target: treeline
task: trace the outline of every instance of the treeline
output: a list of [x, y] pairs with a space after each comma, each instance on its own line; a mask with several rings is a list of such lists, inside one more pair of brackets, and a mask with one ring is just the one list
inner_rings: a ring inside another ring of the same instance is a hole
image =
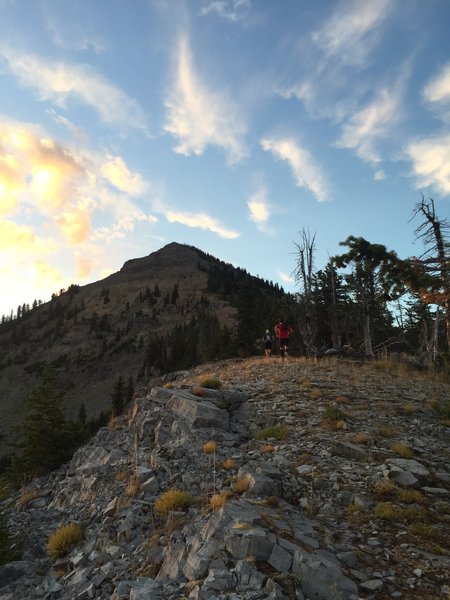
[[331, 258], [323, 270], [314, 270], [315, 236], [304, 230], [300, 234], [300, 240], [296, 245], [296, 264], [295, 277], [300, 289], [296, 297], [297, 307], [297, 328], [302, 339], [303, 351], [310, 355], [331, 347], [340, 352], [345, 348], [370, 357], [391, 351], [412, 353], [421, 359], [439, 362], [448, 361], [450, 345], [450, 245], [448, 239], [449, 223], [437, 217], [433, 200], [426, 201], [422, 196], [422, 201], [417, 204], [413, 216], [421, 219], [415, 235], [424, 242], [424, 253], [419, 257], [399, 258], [395, 252], [379, 244], [374, 244], [361, 237], [350, 236], [340, 244], [347, 250]]

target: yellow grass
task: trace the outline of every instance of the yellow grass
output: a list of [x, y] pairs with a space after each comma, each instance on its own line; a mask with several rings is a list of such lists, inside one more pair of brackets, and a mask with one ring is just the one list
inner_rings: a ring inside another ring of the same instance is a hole
[[247, 474], [242, 477], [241, 477], [235, 482], [234, 489], [236, 493], [241, 494], [242, 494], [249, 489], [250, 485], [250, 476]]
[[391, 450], [398, 455], [404, 458], [410, 458], [414, 455], [412, 449], [405, 445], [404, 443], [400, 442], [396, 442], [391, 446]]
[[214, 441], [213, 440], [209, 440], [203, 444], [203, 452], [206, 454], [212, 454], [216, 451], [217, 447], [217, 443]]
[[54, 533], [50, 535], [47, 545], [47, 553], [52, 558], [59, 558], [67, 555], [69, 551], [79, 543], [81, 542], [83, 535], [81, 525], [77, 524], [68, 524], [57, 529]]
[[230, 458], [226, 458], [225, 460], [224, 458], [222, 465], [225, 470], [231, 470], [235, 468], [235, 463], [234, 459]]
[[184, 509], [190, 506], [193, 502], [193, 498], [189, 493], [175, 488], [171, 488], [159, 496], [154, 503], [154, 507], [156, 512], [161, 515], [166, 515], [172, 511]]

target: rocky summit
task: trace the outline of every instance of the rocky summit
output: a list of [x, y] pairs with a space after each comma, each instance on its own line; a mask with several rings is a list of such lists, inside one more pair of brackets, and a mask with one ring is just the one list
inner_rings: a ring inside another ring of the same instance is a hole
[[[9, 501], [8, 526], [21, 550], [21, 559], [0, 567], [0, 600], [51, 599], [154, 600], [167, 599], [244, 600], [263, 599], [344, 600], [397, 598], [433, 600], [449, 597], [450, 499], [449, 422], [442, 421], [431, 405], [450, 397], [450, 385], [426, 375], [379, 363], [357, 363], [334, 359], [312, 360], [274, 357], [226, 360], [155, 378], [137, 393], [127, 413], [109, 423], [61, 469], [34, 481]], [[52, 558], [49, 541], [66, 525], [79, 525], [83, 535], [62, 554]], [[183, 492], [184, 505], [170, 504], [167, 492]], [[221, 382], [221, 389], [211, 389], [211, 382]]]

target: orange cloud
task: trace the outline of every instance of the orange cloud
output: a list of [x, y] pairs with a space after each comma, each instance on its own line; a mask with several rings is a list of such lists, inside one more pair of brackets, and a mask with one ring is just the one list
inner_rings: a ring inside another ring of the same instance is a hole
[[76, 277], [83, 280], [89, 276], [96, 266], [95, 261], [88, 257], [78, 254], [75, 256], [76, 272]]
[[85, 210], [75, 207], [72, 210], [66, 211], [60, 216], [55, 219], [70, 244], [80, 244], [88, 239], [91, 224], [89, 215]]

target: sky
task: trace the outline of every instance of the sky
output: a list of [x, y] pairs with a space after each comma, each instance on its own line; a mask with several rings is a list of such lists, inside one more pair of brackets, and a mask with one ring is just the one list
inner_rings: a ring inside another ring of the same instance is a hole
[[450, 0], [0, 0], [0, 316], [36, 299], [44, 301], [73, 283], [84, 285], [118, 271], [126, 260], [148, 255], [171, 242], [186, 243], [292, 291], [299, 289], [292, 277], [302, 230], [315, 236], [315, 268], [323, 268], [330, 257], [347, 249], [338, 244], [353, 234], [396, 251], [401, 258], [423, 254], [423, 244], [414, 236], [421, 219], [410, 219], [420, 198], [433, 198], [439, 218], [450, 219]]

